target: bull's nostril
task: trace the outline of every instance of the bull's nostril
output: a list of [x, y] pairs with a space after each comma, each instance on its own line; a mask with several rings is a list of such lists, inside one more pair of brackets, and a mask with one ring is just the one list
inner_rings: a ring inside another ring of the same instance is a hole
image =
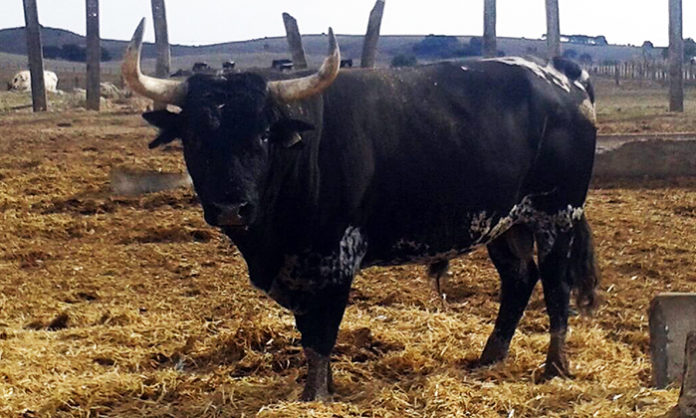
[[244, 202], [237, 204], [231, 204], [211, 203], [215, 210], [210, 212], [217, 212], [213, 215], [218, 226], [228, 225], [226, 226], [243, 225], [249, 220], [244, 218], [250, 214], [248, 203]]
[[251, 208], [249, 204], [245, 202], [241, 204], [240, 204], [238, 208], [238, 213], [239, 217], [246, 220], [246, 218], [247, 220], [250, 213]]

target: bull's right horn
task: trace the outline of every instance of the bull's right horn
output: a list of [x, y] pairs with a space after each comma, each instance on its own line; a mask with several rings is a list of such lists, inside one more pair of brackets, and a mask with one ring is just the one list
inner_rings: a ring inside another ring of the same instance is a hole
[[329, 52], [318, 72], [309, 76], [287, 80], [268, 82], [268, 88], [272, 95], [282, 102], [290, 102], [304, 99], [321, 93], [331, 85], [338, 75], [340, 67], [340, 51], [333, 30], [329, 27]]
[[145, 18], [143, 18], [134, 33], [125, 53], [121, 68], [124, 79], [128, 86], [134, 91], [155, 101], [179, 106], [183, 105], [187, 93], [188, 87], [186, 82], [164, 79], [155, 78], [142, 74], [140, 67], [140, 61], [142, 42], [145, 23]]

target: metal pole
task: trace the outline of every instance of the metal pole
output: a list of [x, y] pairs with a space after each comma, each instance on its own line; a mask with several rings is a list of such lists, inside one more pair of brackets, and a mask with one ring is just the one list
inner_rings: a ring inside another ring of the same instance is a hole
[[684, 112], [684, 95], [683, 88], [684, 84], [682, 71], [683, 63], [682, 8], [682, 0], [669, 0], [669, 65], [670, 87], [670, 103], [669, 110], [672, 112]]
[[496, 23], [496, 0], [484, 0], [484, 25], [483, 48], [484, 57], [489, 58], [496, 57], [497, 55]]
[[287, 13], [283, 13], [282, 15], [284, 23], [286, 29], [287, 39], [292, 56], [293, 64], [294, 68], [299, 69], [307, 68], [307, 63], [301, 37], [296, 19]]
[[385, 0], [377, 0], [370, 14], [367, 31], [364, 41], [361, 62], [361, 68], [371, 68], [375, 66], [377, 47], [380, 35], [381, 22], [385, 5]]
[[[165, 0], [152, 0], [151, 3], [155, 33], [155, 41], [157, 53], [156, 68], [156, 76], [160, 78], [168, 78], [170, 73], [171, 57], [171, 53], [168, 38], [168, 29], [166, 15]], [[162, 103], [154, 102], [154, 109], [159, 110], [166, 108], [166, 103]]]
[[100, 107], [100, 67], [101, 51], [99, 33], [99, 0], [86, 0], [86, 40], [87, 44], [86, 55], [86, 68], [87, 72], [86, 89], [86, 109], [99, 111]]
[[546, 0], [547, 33], [547, 41], [548, 55], [549, 59], [560, 55], [560, 29], [558, 0]]
[[31, 78], [32, 100], [34, 112], [47, 111], [47, 100], [44, 77], [44, 69], [40, 30], [36, 0], [23, 0], [26, 28], [27, 51]]

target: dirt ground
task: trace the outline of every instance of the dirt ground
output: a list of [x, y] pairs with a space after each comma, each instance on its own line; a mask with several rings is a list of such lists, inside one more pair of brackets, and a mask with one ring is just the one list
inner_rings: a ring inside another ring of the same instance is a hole
[[548, 323], [539, 288], [535, 293], [512, 344], [509, 360], [491, 368], [472, 370], [467, 366], [480, 354], [497, 312], [498, 278], [482, 249], [452, 262], [453, 275], [445, 287], [447, 307], [438, 301], [422, 266], [366, 269], [356, 280], [333, 359], [337, 388], [334, 404], [295, 402], [302, 388], [304, 361], [292, 316], [249, 285], [244, 261], [226, 238], [205, 224], [194, 193], [187, 188], [135, 197], [111, 196], [108, 176], [113, 166], [184, 171], [179, 145], [152, 151], [146, 148], [156, 131], [146, 126], [136, 110], [122, 104], [100, 114], [74, 110], [34, 115], [28, 112], [0, 113], [0, 416], [292, 417], [297, 416], [328, 417], [366, 416], [383, 417], [654, 417], [675, 406], [679, 389], [651, 390], [647, 309], [652, 296], [663, 291], [696, 292], [696, 179], [652, 180], [594, 184], [586, 209], [595, 231], [602, 277], [601, 292], [605, 301], [594, 317], [572, 317], [568, 352], [574, 378], [535, 383], [545, 358]]

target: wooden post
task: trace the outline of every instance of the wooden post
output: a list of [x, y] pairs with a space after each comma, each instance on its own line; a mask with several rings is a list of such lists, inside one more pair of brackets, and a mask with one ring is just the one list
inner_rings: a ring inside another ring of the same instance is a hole
[[99, 33], [99, 0], [86, 0], [86, 41], [87, 45], [86, 52], [86, 68], [87, 72], [86, 87], [86, 109], [99, 111], [100, 107], [100, 65], [101, 53]]
[[669, 65], [670, 87], [670, 103], [669, 110], [672, 112], [683, 112], [684, 108], [683, 102], [684, 98], [683, 86], [684, 87], [682, 68], [683, 64], [682, 12], [682, 0], [669, 0]]
[[33, 112], [47, 111], [47, 99], [45, 87], [43, 59], [40, 30], [36, 0], [23, 0], [26, 28], [27, 50], [31, 80]]
[[375, 66], [377, 50], [377, 46], [380, 34], [381, 23], [385, 4], [385, 0], [377, 0], [369, 16], [368, 26], [364, 41], [361, 59], [361, 68], [371, 68]]
[[[167, 25], [165, 4], [164, 0], [151, 0], [151, 4], [155, 33], [155, 41], [157, 53], [156, 68], [156, 76], [160, 78], [169, 78], [171, 61], [171, 53], [168, 38], [168, 29]], [[166, 109], [167, 104], [155, 102], [153, 106], [155, 110], [159, 110]]]
[[496, 22], [496, 0], [484, 0], [484, 24], [483, 47], [483, 53], [485, 58], [492, 58], [497, 56]]
[[560, 32], [559, 13], [558, 0], [546, 0], [547, 33], [547, 41], [548, 59], [561, 55], [560, 49]]
[[307, 63], [301, 37], [296, 19], [287, 13], [282, 13], [283, 19], [286, 30], [287, 39], [292, 56], [293, 64], [294, 68], [299, 69], [303, 69], [307, 68]]

